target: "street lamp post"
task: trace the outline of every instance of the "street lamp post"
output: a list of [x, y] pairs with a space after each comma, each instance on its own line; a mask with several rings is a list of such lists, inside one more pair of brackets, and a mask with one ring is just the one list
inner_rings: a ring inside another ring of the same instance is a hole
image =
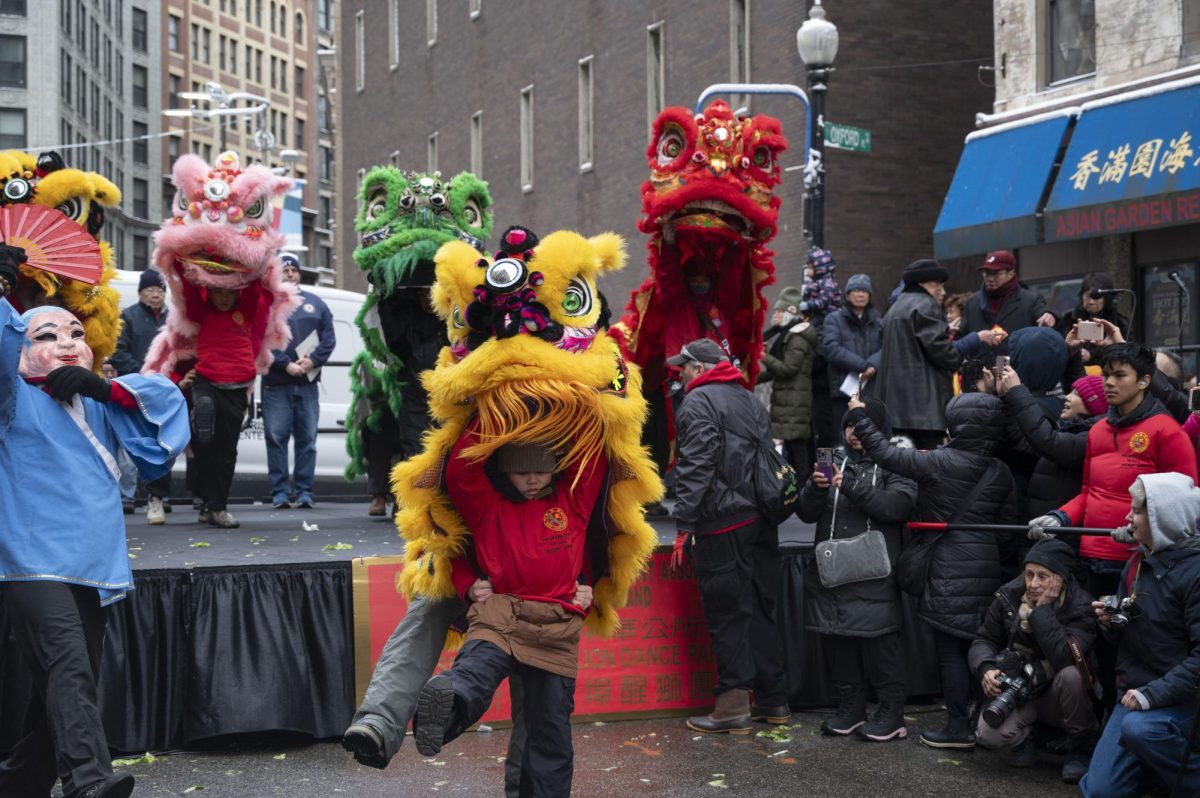
[[[258, 117], [258, 128], [254, 135], [255, 146], [259, 151], [261, 161], [266, 162], [266, 155], [274, 148], [275, 139], [272, 133], [266, 129], [266, 113], [270, 103], [267, 98], [247, 92], [227, 92], [220, 84], [210, 81], [205, 84], [205, 92], [180, 92], [177, 96], [184, 100], [216, 103], [218, 107], [214, 109], [201, 109], [194, 106], [184, 109], [167, 109], [162, 112], [164, 116], [179, 118], [193, 118], [216, 119], [219, 130], [219, 141], [220, 153], [226, 150], [226, 133], [224, 117], [253, 115]], [[238, 101], [245, 101], [254, 105], [237, 106]]]
[[805, 64], [811, 100], [811, 112], [810, 123], [812, 150], [805, 180], [808, 191], [807, 216], [812, 245], [824, 248], [824, 208], [825, 176], [824, 155], [825, 97], [838, 47], [838, 28], [825, 19], [826, 13], [820, 0], [815, 0], [807, 19], [797, 31], [797, 45], [800, 56]]

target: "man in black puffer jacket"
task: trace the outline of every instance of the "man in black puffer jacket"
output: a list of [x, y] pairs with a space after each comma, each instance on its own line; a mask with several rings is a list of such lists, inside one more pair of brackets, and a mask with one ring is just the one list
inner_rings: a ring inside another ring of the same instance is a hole
[[[781, 641], [773, 616], [779, 581], [777, 529], [762, 518], [754, 497], [751, 479], [760, 446], [772, 446], [769, 412], [745, 386], [741, 372], [731, 364], [718, 344], [707, 338], [687, 343], [668, 363], [679, 368], [686, 392], [676, 417], [678, 457], [676, 469], [676, 501], [677, 549], [694, 536], [694, 561], [707, 624], [717, 665], [716, 706], [711, 715], [689, 718], [688, 727], [700, 732], [747, 734], [753, 719], [782, 724], [790, 720]], [[749, 704], [749, 691], [754, 691], [755, 706]]]
[[[914, 520], [934, 522], [954, 521], [969, 524], [1017, 523], [1018, 519], [1014, 481], [1007, 467], [993, 456], [1004, 432], [1004, 418], [999, 398], [989, 394], [971, 393], [952, 398], [944, 408], [951, 440], [943, 446], [927, 451], [900, 448], [890, 443], [866, 415], [861, 402], [854, 398], [848, 418], [868, 457], [884, 469], [916, 481], [919, 491]], [[967, 668], [966, 653], [985, 609], [1005, 577], [1001, 564], [1003, 550], [1016, 544], [993, 533], [955, 531], [922, 533], [936, 536], [917, 616], [934, 628], [941, 682], [949, 719], [944, 729], [922, 733], [921, 742], [929, 747], [974, 749], [975, 741], [968, 714], [973, 680]]]

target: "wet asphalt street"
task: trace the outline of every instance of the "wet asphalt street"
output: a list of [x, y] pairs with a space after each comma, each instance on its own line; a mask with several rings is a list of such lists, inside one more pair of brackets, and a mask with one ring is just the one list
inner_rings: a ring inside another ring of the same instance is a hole
[[[1037, 768], [1020, 771], [1007, 766], [1004, 755], [986, 752], [938, 752], [918, 745], [915, 730], [906, 741], [888, 744], [867, 744], [855, 740], [820, 736], [818, 728], [823, 715], [804, 712], [779, 742], [763, 737], [699, 736], [689, 731], [680, 719], [576, 725], [574, 796], [653, 796], [659, 798], [750, 796], [757, 798], [818, 796], [1072, 796], [1079, 792], [1058, 780], [1059, 759], [1046, 754]], [[197, 798], [254, 798], [270, 796], [359, 796], [366, 798], [449, 795], [501, 796], [507, 730], [465, 734], [432, 760], [419, 756], [410, 738], [385, 772], [358, 766], [336, 741], [296, 747], [246, 748], [224, 753], [178, 753], [126, 768], [139, 779], [135, 797], [188, 795]], [[910, 730], [934, 726], [944, 715], [937, 712], [911, 715]]]

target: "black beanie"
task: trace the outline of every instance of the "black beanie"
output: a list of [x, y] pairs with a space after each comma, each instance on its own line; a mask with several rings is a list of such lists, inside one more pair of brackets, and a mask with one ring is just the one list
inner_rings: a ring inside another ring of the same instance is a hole
[[1035, 544], [1030, 550], [1024, 559], [1024, 564], [1034, 563], [1045, 567], [1058, 575], [1065, 577], [1073, 572], [1077, 562], [1077, 555], [1068, 543], [1056, 538], [1040, 541]]
[[510, 443], [500, 447], [495, 453], [497, 470], [501, 473], [511, 473], [554, 472], [557, 462], [554, 450], [549, 447], [537, 444], [520, 444]]
[[947, 281], [949, 276], [947, 269], [934, 259], [922, 259], [909, 264], [902, 273], [902, 280], [907, 285], [915, 285], [929, 281]]
[[163, 276], [160, 272], [154, 269], [146, 269], [140, 273], [138, 288], [139, 292], [149, 287], [156, 287], [166, 290], [166, 285]]
[[862, 409], [849, 410], [844, 415], [842, 421], [842, 429], [848, 426], [853, 426], [864, 415], [872, 421], [880, 432], [886, 437], [890, 438], [892, 434], [892, 428], [886, 405], [880, 400], [870, 397], [863, 400], [866, 407]]

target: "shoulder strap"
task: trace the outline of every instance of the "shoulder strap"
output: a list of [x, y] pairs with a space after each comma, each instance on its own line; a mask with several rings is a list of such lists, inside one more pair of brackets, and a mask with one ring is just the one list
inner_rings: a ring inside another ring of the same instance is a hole
[[964, 501], [947, 521], [951, 524], [961, 519], [972, 507], [982, 491], [988, 484], [999, 470], [1001, 464], [999, 460], [993, 457], [987, 468]]

